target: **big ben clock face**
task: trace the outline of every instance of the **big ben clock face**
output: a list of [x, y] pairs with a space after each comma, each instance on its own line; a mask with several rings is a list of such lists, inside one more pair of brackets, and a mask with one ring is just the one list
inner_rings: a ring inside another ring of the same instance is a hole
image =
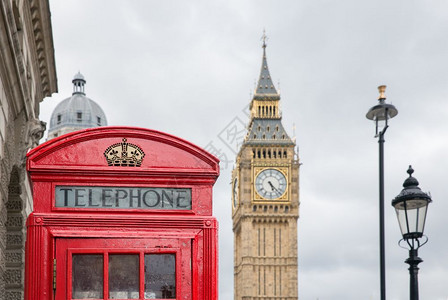
[[255, 183], [255, 187], [258, 194], [262, 197], [266, 199], [270, 199], [270, 200], [279, 198], [286, 192], [287, 186], [287, 181], [285, 175], [277, 169], [265, 169], [260, 172], [256, 178]]

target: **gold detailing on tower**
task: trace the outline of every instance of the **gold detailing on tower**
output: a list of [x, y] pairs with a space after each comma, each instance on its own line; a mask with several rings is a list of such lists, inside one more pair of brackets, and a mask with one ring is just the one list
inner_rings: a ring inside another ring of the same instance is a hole
[[[254, 166], [252, 180], [253, 184], [251, 188], [252, 198], [252, 203], [270, 203], [268, 204], [290, 202], [289, 195], [290, 178], [289, 177], [289, 166], [278, 166], [266, 165], [264, 166]], [[266, 172], [266, 179], [263, 178], [259, 178], [259, 176], [263, 176], [263, 172]], [[264, 183], [265, 185], [266, 192], [262, 190]], [[269, 190], [269, 186], [270, 186], [272, 190]], [[277, 172], [280, 176], [276, 175]], [[272, 179], [268, 178], [272, 177]]]
[[250, 107], [251, 113], [251, 118], [277, 119], [281, 118], [281, 114], [279, 106], [279, 101], [277, 100], [265, 101], [267, 100], [253, 100], [251, 103]]
[[109, 166], [121, 166], [136, 167], [140, 167], [142, 162], [145, 155], [143, 151], [140, 147], [136, 145], [131, 143], [127, 143], [127, 139], [123, 138], [121, 143], [117, 143], [112, 145], [108, 147], [104, 153], [106, 159]]
[[378, 99], [381, 100], [382, 100], [386, 99], [385, 92], [387, 86], [385, 85], [380, 85], [379, 87], [378, 85], [378, 90], [380, 94]]

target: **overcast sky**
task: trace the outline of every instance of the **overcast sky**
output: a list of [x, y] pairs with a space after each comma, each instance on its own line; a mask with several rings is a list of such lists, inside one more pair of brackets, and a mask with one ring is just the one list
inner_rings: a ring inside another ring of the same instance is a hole
[[86, 94], [103, 107], [110, 125], [126, 125], [150, 128], [176, 135], [203, 147], [220, 150], [221, 174], [214, 188], [214, 213], [220, 223], [220, 263], [219, 267], [220, 299], [233, 299], [233, 235], [232, 231], [230, 174], [235, 156], [235, 142], [226, 138], [225, 131], [235, 125], [240, 130], [249, 120], [245, 112], [261, 66], [262, 51], [260, 38], [265, 27], [268, 38], [267, 57], [271, 74], [281, 94], [284, 126], [292, 137], [294, 123], [300, 159], [300, 217], [298, 221], [299, 273], [299, 299], [304, 300], [379, 300], [378, 199], [378, 143], [374, 136], [374, 124], [364, 117], [368, 109], [377, 103], [377, 85], [387, 84], [387, 102], [395, 105], [400, 114], [390, 122], [385, 145], [386, 244], [387, 294], [389, 300], [409, 300], [409, 274], [405, 262], [408, 252], [396, 245], [401, 236], [391, 201], [401, 190], [408, 166], [412, 164], [423, 191], [430, 191], [434, 201], [429, 208], [426, 230], [430, 242], [418, 251], [424, 261], [420, 266], [420, 298], [427, 300], [448, 300], [448, 294], [448, 145], [448, 3], [444, 0], [386, 0], [364, 1], [355, 0], [231, 1], [196, 1], [50, 0], [59, 92], [42, 102], [40, 118], [48, 123], [53, 109], [61, 101], [71, 95], [73, 75], [79, 71], [87, 78]]

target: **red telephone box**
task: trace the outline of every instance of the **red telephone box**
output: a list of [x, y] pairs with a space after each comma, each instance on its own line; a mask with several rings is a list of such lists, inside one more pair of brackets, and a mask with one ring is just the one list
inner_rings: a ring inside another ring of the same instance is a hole
[[27, 168], [32, 182], [34, 201], [34, 209], [27, 221], [25, 300], [118, 299], [217, 299], [217, 221], [212, 215], [212, 188], [219, 174], [218, 159], [191, 143], [170, 135], [147, 129], [124, 127], [101, 127], [72, 133], [50, 140], [28, 153]]

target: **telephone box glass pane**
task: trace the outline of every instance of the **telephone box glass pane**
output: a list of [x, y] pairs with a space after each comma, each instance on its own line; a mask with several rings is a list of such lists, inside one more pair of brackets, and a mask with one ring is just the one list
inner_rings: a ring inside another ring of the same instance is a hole
[[145, 299], [175, 299], [176, 297], [175, 254], [145, 254]]
[[111, 254], [109, 256], [109, 299], [139, 299], [139, 255], [137, 254], [133, 255]]
[[98, 255], [76, 254], [72, 256], [72, 299], [103, 299], [103, 255]]

